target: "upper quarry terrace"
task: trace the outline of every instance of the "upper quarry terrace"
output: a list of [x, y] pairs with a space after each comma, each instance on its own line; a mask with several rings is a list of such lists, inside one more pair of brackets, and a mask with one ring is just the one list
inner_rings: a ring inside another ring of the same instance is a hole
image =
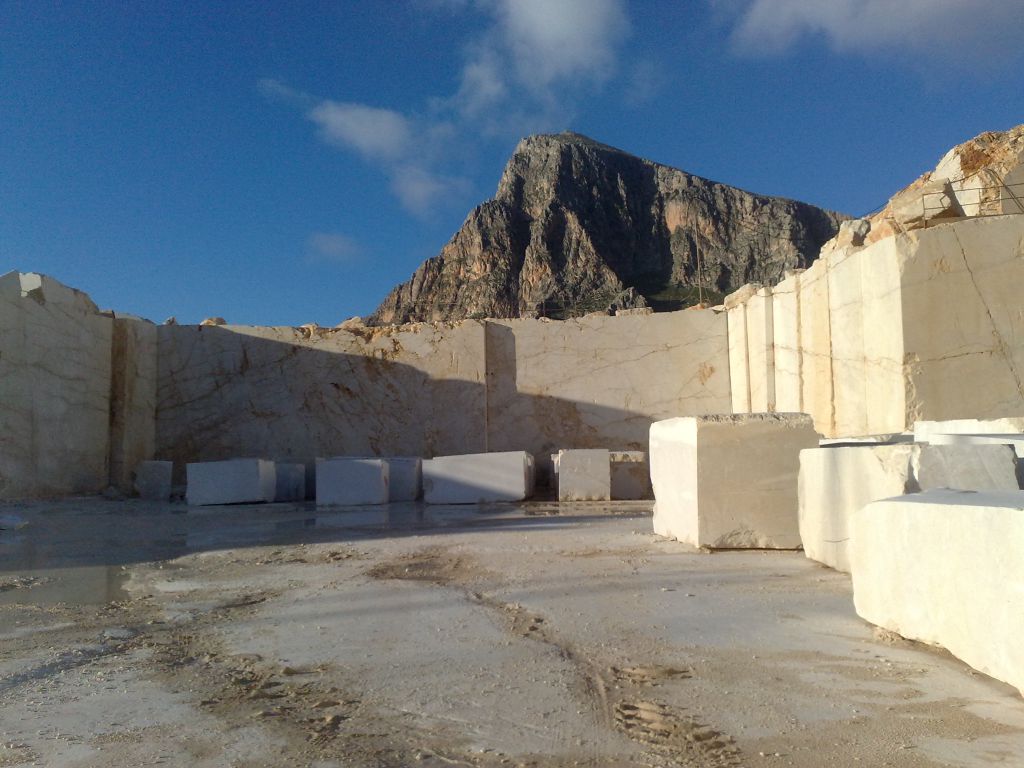
[[493, 766], [1024, 765], [1024, 501], [1018, 457], [1024, 448], [1024, 320], [1017, 297], [1024, 282], [1024, 217], [1014, 210], [1022, 137], [1019, 129], [958, 147], [872, 219], [847, 222], [814, 265], [773, 287], [746, 286], [715, 308], [566, 320], [482, 320], [376, 328], [350, 322], [333, 329], [161, 324], [98, 310], [87, 296], [43, 275], [13, 272], [0, 277], [0, 752], [0, 765]]

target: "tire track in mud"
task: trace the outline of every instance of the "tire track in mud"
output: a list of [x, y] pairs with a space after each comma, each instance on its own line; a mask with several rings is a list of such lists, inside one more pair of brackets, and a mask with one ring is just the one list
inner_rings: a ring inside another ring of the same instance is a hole
[[687, 667], [662, 665], [599, 665], [559, 638], [542, 616], [515, 603], [507, 603], [471, 588], [472, 577], [484, 573], [469, 557], [453, 554], [442, 548], [430, 547], [375, 566], [366, 573], [373, 578], [413, 581], [461, 589], [470, 601], [496, 612], [503, 618], [510, 633], [521, 638], [541, 643], [551, 648], [574, 669], [580, 682], [579, 696], [593, 708], [605, 726], [644, 746], [646, 763], [655, 768], [734, 768], [742, 765], [742, 754], [732, 737], [703, 722], [683, 708], [659, 701], [651, 696], [651, 690], [666, 682], [692, 678], [694, 672]]

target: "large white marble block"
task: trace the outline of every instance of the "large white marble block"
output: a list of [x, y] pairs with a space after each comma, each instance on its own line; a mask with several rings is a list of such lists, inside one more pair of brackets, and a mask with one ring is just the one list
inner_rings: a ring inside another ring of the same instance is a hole
[[168, 501], [171, 495], [172, 487], [173, 461], [157, 461], [141, 461], [134, 469], [134, 490], [141, 499], [156, 501]]
[[654, 533], [709, 548], [799, 548], [797, 483], [800, 450], [817, 446], [819, 437], [809, 416], [802, 414], [746, 414], [676, 418], [653, 423], [650, 433], [650, 465], [655, 498]]
[[306, 467], [305, 463], [276, 462], [275, 466], [276, 478], [276, 485], [275, 502], [305, 501], [306, 496]]
[[524, 451], [510, 451], [505, 452], [443, 456], [423, 461], [422, 465], [424, 497], [427, 503], [480, 503], [504, 501], [519, 501], [528, 498], [533, 492], [534, 464], [532, 455]]
[[852, 516], [852, 534], [857, 542], [851, 557], [855, 609], [862, 618], [907, 638], [941, 646], [974, 668], [1024, 691], [1024, 611], [1021, 604], [1024, 588], [1024, 492], [985, 493], [937, 490], [873, 502]]
[[935, 488], [955, 488], [963, 490], [1017, 490], [1015, 455], [1009, 447], [1000, 445], [956, 446], [863, 443], [859, 445], [838, 445], [800, 451], [799, 500], [799, 520], [801, 540], [807, 557], [844, 572], [850, 572], [850, 553], [855, 543], [850, 534], [850, 520], [855, 512], [872, 501]]
[[558, 501], [602, 501], [611, 499], [611, 475], [609, 453], [607, 449], [571, 449], [558, 451]]
[[384, 459], [338, 457], [318, 460], [316, 464], [316, 506], [349, 506], [387, 504], [390, 499], [390, 466], [388, 461]]
[[235, 459], [223, 461], [188, 463], [186, 468], [187, 478], [187, 504], [197, 506], [242, 503], [273, 502], [276, 494], [276, 474], [274, 462], [260, 459]]
[[414, 501], [418, 499], [422, 492], [422, 460], [418, 457], [390, 457], [386, 459], [389, 466], [389, 502]]

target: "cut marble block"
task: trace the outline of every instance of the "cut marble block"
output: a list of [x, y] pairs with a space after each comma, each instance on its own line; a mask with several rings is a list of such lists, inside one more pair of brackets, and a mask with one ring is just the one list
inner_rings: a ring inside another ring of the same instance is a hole
[[935, 490], [924, 493], [873, 502], [852, 516], [852, 533], [857, 542], [851, 557], [855, 609], [867, 621], [911, 639], [941, 646], [969, 665], [1024, 692], [1024, 612], [1021, 608], [1024, 580], [1024, 491], [983, 493]]
[[236, 459], [224, 461], [188, 463], [186, 468], [187, 478], [187, 504], [196, 506], [241, 503], [273, 502], [276, 491], [276, 470], [273, 462], [259, 459]]
[[611, 498], [615, 500], [638, 500], [651, 498], [651, 489], [650, 472], [645, 451], [610, 451], [611, 471]]
[[963, 419], [939, 421], [916, 421], [913, 426], [913, 433], [916, 442], [930, 442], [933, 437], [943, 435], [968, 434], [973, 435], [1014, 434], [1024, 439], [1024, 417], [1008, 417], [988, 420], [970, 419]]
[[654, 530], [658, 534], [707, 548], [799, 548], [797, 484], [800, 450], [817, 446], [819, 440], [810, 417], [804, 414], [743, 414], [676, 418], [653, 423], [650, 432], [650, 453], [651, 475], [655, 499]]
[[609, 451], [605, 449], [572, 449], [558, 451], [558, 501], [604, 501], [611, 499], [611, 477]]
[[930, 489], [945, 488], [979, 491], [1017, 490], [1016, 461], [1011, 448], [1002, 445], [950, 446], [911, 444], [865, 444], [841, 445], [800, 451], [799, 500], [799, 522], [801, 539], [807, 557], [840, 571], [851, 572], [851, 552], [854, 543], [850, 531], [850, 521], [854, 513], [872, 501]]
[[161, 501], [168, 501], [171, 495], [172, 487], [173, 461], [143, 461], [138, 464], [134, 471], [134, 488], [139, 497], [146, 500]]
[[1006, 445], [1012, 447], [1018, 457], [1024, 457], [1024, 434], [1020, 433], [994, 434], [966, 434], [962, 433], [948, 434], [933, 433], [928, 435], [926, 442], [933, 445], [985, 445], [989, 444]]
[[390, 468], [387, 460], [377, 459], [338, 457], [339, 458], [318, 459], [316, 463], [316, 506], [341, 505], [372, 505], [388, 503], [390, 491]]
[[306, 497], [306, 465], [302, 463], [276, 462], [275, 466], [276, 476], [276, 486], [275, 501], [281, 502], [294, 501], [304, 501]]
[[478, 503], [502, 501], [521, 501], [532, 495], [534, 482], [534, 463], [532, 455], [524, 451], [505, 452], [444, 456], [426, 460], [422, 464], [424, 497], [427, 503]]
[[422, 460], [418, 457], [391, 457], [386, 459], [389, 466], [389, 501], [393, 502], [404, 501], [414, 501], [418, 499], [422, 491]]

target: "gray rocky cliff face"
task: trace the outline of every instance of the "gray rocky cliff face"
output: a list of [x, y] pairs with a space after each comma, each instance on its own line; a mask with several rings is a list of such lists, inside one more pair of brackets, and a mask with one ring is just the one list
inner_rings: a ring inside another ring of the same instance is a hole
[[748, 282], [776, 283], [787, 269], [805, 267], [816, 258], [822, 244], [834, 236], [844, 216], [793, 200], [753, 194], [639, 158], [574, 133], [531, 136], [520, 142], [504, 170], [495, 198], [477, 207], [439, 255], [426, 261], [407, 282], [393, 289], [368, 321], [380, 324], [486, 317], [563, 316], [651, 305], [658, 309], [673, 309], [696, 302], [698, 284], [714, 299]]

